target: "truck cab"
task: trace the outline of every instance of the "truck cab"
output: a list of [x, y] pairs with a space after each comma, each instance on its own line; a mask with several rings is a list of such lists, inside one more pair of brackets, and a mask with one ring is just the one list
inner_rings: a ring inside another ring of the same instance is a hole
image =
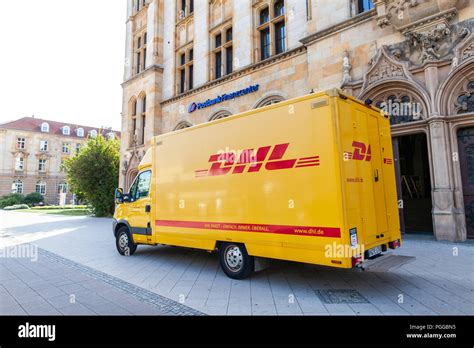
[[151, 187], [152, 175], [151, 149], [149, 149], [142, 160], [139, 166], [139, 171], [130, 187], [129, 192], [125, 193], [121, 188], [117, 189], [115, 193], [115, 198], [116, 206], [113, 223], [113, 228], [117, 249], [121, 255], [132, 255], [136, 250], [138, 244], [146, 243], [150, 243], [152, 239], [151, 217], [152, 201]]

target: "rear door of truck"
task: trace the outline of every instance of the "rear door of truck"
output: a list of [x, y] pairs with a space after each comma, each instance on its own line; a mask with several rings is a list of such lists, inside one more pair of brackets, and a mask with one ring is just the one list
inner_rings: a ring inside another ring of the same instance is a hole
[[367, 112], [367, 124], [368, 138], [371, 149], [371, 158], [370, 162], [372, 171], [373, 183], [373, 192], [375, 209], [375, 213], [377, 229], [377, 236], [381, 238], [385, 237], [388, 231], [387, 210], [385, 192], [385, 186], [383, 168], [382, 149], [381, 138], [380, 140], [381, 133], [379, 125], [380, 116], [371, 112]]
[[381, 236], [388, 229], [384, 182], [382, 163], [382, 157], [378, 114], [360, 103], [349, 98], [344, 100], [339, 98], [337, 103], [340, 146], [343, 158], [341, 162], [344, 196], [344, 206], [346, 221], [346, 231], [357, 229], [357, 244], [363, 244], [366, 250], [374, 245], [380, 244]]

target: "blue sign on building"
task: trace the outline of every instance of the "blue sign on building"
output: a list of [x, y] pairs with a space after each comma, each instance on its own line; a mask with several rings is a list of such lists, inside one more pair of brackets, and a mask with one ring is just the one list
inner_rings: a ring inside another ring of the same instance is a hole
[[194, 102], [189, 105], [188, 112], [192, 113], [197, 110], [202, 109], [221, 103], [225, 101], [231, 100], [248, 94], [257, 92], [259, 89], [259, 85], [257, 84], [235, 92], [224, 94], [213, 99], [209, 99], [205, 102], [201, 103]]

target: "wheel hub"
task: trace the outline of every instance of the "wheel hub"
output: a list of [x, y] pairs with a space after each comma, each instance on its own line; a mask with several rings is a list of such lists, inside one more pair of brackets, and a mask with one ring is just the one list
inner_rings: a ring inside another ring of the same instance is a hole
[[243, 261], [243, 257], [242, 253], [238, 247], [236, 246], [231, 246], [226, 249], [225, 255], [225, 259], [228, 267], [233, 271], [239, 271], [242, 267]]

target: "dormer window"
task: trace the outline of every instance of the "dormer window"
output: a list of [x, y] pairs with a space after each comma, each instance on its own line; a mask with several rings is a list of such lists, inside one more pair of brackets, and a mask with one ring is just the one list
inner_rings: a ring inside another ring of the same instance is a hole
[[90, 130], [90, 137], [92, 138], [96, 138], [98, 134], [96, 130], [92, 130], [91, 132]]
[[62, 129], [62, 134], [65, 135], [70, 135], [70, 127], [68, 126], [64, 126]]
[[41, 132], [43, 132], [48, 133], [49, 131], [49, 124], [45, 122], [41, 124]]
[[107, 133], [107, 138], [111, 140], [114, 140], [115, 138], [115, 134], [114, 132], [111, 132]]
[[78, 128], [76, 131], [77, 136], [80, 137], [84, 137], [84, 129], [82, 128]]

